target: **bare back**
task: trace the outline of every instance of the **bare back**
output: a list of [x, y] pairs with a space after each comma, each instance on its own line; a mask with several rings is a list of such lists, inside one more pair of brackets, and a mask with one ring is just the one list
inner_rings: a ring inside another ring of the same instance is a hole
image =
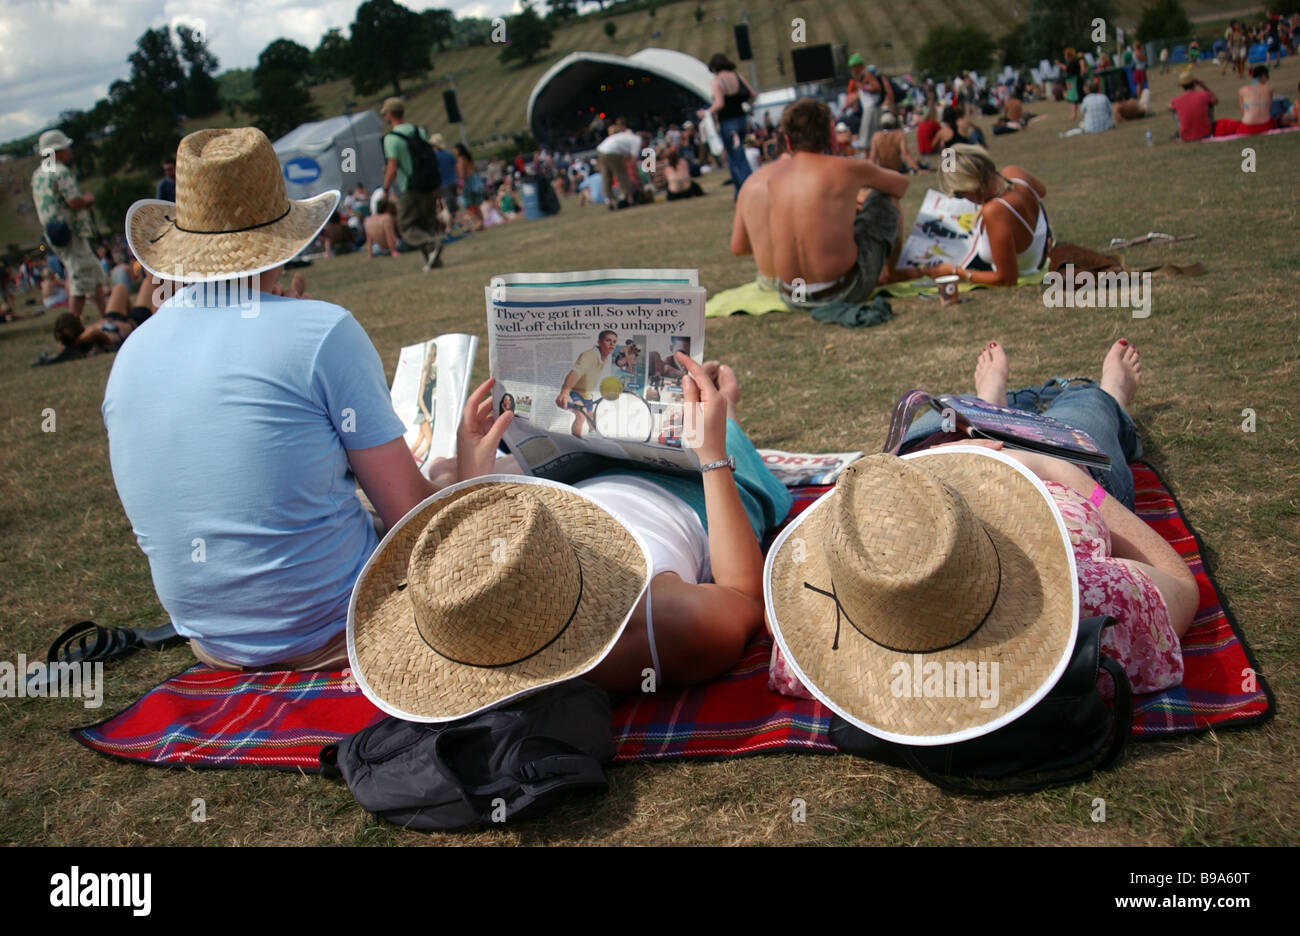
[[853, 227], [858, 190], [867, 184], [863, 170], [881, 171], [876, 167], [863, 161], [800, 151], [790, 159], [775, 164], [768, 181], [767, 228], [779, 235], [773, 238], [772, 260], [777, 274], [788, 284], [800, 277], [811, 284], [836, 280], [855, 265], [857, 256]]
[[901, 130], [879, 130], [872, 138], [872, 160], [884, 168], [899, 171], [903, 168], [902, 152], [904, 145], [904, 136]]
[[1242, 114], [1242, 123], [1248, 125], [1256, 125], [1266, 123], [1269, 117], [1273, 94], [1271, 86], [1264, 83], [1254, 83], [1243, 86], [1239, 91], [1239, 98]]
[[[773, 239], [769, 219], [769, 181], [772, 173], [780, 166], [790, 161], [788, 156], [782, 156], [778, 161], [764, 165], [745, 180], [737, 200], [735, 226], [732, 244], [733, 253], [752, 253], [759, 275], [769, 278], [776, 276], [773, 260]], [[749, 249], [738, 249], [742, 243]]]

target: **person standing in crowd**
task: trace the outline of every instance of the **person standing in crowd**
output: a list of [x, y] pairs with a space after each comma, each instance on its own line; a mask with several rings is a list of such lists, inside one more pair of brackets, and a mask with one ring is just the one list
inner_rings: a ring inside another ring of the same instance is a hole
[[[32, 177], [31, 186], [37, 214], [54, 254], [66, 271], [70, 311], [80, 318], [87, 296], [91, 296], [102, 316], [106, 308], [106, 286], [108, 279], [90, 245], [94, 237], [94, 226], [91, 216], [94, 194], [79, 192], [76, 179], [68, 165], [73, 141], [60, 130], [54, 129], [43, 132], [38, 141], [41, 159]], [[54, 228], [57, 236], [50, 233]]]
[[[643, 142], [641, 135], [628, 130], [619, 132], [616, 126], [611, 128], [608, 137], [597, 146], [597, 158], [603, 185], [603, 194], [611, 210], [635, 204], [635, 193], [640, 189], [629, 170], [629, 161], [640, 158]], [[619, 187], [617, 203], [614, 198], [613, 185], [616, 178]]]
[[698, 116], [702, 119], [707, 115], [713, 115], [717, 121], [733, 183], [733, 199], [737, 197], [745, 180], [752, 172], [744, 151], [744, 140], [747, 135], [747, 119], [742, 105], [754, 98], [754, 90], [735, 72], [735, 64], [722, 53], [717, 53], [710, 58], [709, 69], [714, 75], [712, 86], [713, 98], [711, 106], [698, 112]]
[[[436, 132], [430, 139], [437, 161], [442, 184], [438, 191], [438, 199], [441, 204], [439, 219], [446, 229], [450, 231], [452, 220], [455, 216], [458, 185], [457, 160], [456, 155], [447, 150], [442, 134]], [[493, 164], [489, 163], [489, 172]]]
[[455, 147], [456, 155], [456, 167], [461, 186], [460, 205], [467, 213], [474, 230], [482, 230], [483, 226], [481, 206], [485, 198], [485, 189], [482, 177], [478, 173], [475, 161], [467, 147], [462, 143], [457, 143]]
[[176, 160], [174, 155], [169, 155], [162, 160], [161, 166], [163, 173], [163, 177], [157, 184], [155, 197], [159, 200], [176, 202], [175, 182], [176, 176]]
[[1082, 61], [1073, 48], [1065, 48], [1064, 53], [1064, 62], [1056, 62], [1057, 66], [1064, 69], [1065, 100], [1071, 103], [1072, 107], [1070, 119], [1072, 123], [1079, 120], [1079, 103], [1081, 99], [1082, 81]]
[[394, 183], [398, 183], [402, 191], [398, 203], [398, 226], [403, 240], [410, 248], [418, 248], [425, 259], [425, 272], [441, 264], [442, 241], [437, 232], [437, 191], [423, 192], [412, 191], [409, 186], [413, 165], [410, 147], [411, 141], [417, 138], [427, 141], [428, 137], [423, 128], [418, 128], [405, 120], [403, 103], [400, 98], [390, 97], [383, 102], [381, 113], [389, 129], [383, 138], [383, 149], [387, 161], [384, 175], [383, 198], [392, 202]]

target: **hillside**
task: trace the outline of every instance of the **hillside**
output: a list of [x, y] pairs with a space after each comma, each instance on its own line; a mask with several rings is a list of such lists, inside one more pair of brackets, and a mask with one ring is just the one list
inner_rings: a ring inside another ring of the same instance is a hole
[[[847, 42], [849, 48], [890, 73], [907, 70], [930, 25], [976, 23], [996, 38], [1012, 29], [1028, 0], [911, 0], [905, 3], [876, 0], [787, 0], [760, 8], [748, 0], [699, 0], [707, 15], [697, 24], [694, 0], [682, 0], [658, 8], [653, 18], [645, 9], [619, 13], [593, 13], [557, 30], [552, 46], [537, 62], [525, 67], [503, 67], [498, 60], [499, 47], [493, 45], [435, 53], [429, 80], [405, 86], [408, 118], [455, 141], [459, 130], [447, 124], [441, 96], [453, 74], [466, 133], [473, 149], [526, 129], [526, 105], [533, 86], [547, 69], [573, 51], [585, 50], [627, 55], [651, 46], [680, 50], [704, 60], [719, 50], [735, 56], [733, 28], [747, 8], [760, 88], [787, 86], [793, 79], [789, 58], [793, 18], [804, 19], [807, 44]], [[30, 160], [20, 160], [0, 167], [0, 179], [12, 172], [22, 191], [0, 190], [0, 246], [13, 242], [29, 244], [40, 235], [34, 215], [15, 216], [14, 202], [29, 198]], [[317, 85], [311, 90], [323, 116], [340, 115], [350, 100], [355, 108], [376, 108], [392, 90], [357, 98], [348, 80]], [[1212, 0], [1183, 0], [1190, 16], [1201, 21], [1232, 15], [1258, 15], [1258, 8], [1225, 11]], [[1132, 29], [1146, 0], [1115, 0], [1119, 26]], [[187, 130], [233, 125], [224, 112], [189, 122]], [[612, 40], [603, 33], [606, 20], [614, 21], [618, 32]], [[777, 52], [781, 52], [787, 74], [778, 71]]]

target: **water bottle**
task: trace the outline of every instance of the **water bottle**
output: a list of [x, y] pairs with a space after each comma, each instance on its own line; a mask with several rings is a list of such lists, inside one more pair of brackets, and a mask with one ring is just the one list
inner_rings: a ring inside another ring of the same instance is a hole
[[1146, 145], [1151, 148], [1153, 144], [1152, 134], [1149, 128], [1146, 132]]

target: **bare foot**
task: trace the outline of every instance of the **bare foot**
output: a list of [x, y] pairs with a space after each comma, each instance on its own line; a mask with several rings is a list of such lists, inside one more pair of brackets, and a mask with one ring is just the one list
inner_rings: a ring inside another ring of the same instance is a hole
[[978, 397], [986, 402], [1000, 406], [1006, 406], [1006, 395], [1009, 372], [1009, 360], [1003, 348], [997, 342], [992, 342], [979, 353], [975, 374], [975, 386]]
[[1125, 339], [1120, 339], [1110, 349], [1103, 362], [1100, 387], [1116, 399], [1123, 408], [1127, 410], [1136, 394], [1141, 381], [1140, 353]]

